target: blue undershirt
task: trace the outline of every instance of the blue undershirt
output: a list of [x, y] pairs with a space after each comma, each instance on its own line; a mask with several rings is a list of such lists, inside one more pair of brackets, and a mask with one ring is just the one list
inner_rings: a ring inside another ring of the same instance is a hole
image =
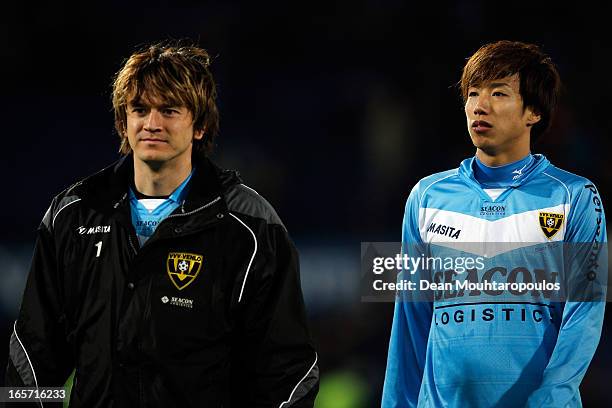
[[484, 164], [476, 156], [473, 164], [474, 176], [483, 188], [506, 188], [512, 185], [515, 181], [529, 173], [533, 166], [537, 163], [532, 154], [528, 154], [527, 156], [520, 160], [500, 166], [494, 167], [490, 167]]
[[132, 187], [129, 190], [132, 223], [136, 231], [140, 247], [153, 235], [158, 225], [177, 208], [182, 204], [188, 191], [188, 184], [193, 174], [195, 168], [184, 181], [166, 198], [150, 198], [138, 199]]

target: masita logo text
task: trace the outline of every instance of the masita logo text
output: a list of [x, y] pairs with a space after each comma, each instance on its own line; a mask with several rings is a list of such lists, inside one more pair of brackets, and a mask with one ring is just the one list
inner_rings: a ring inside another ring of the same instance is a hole
[[85, 235], [101, 233], [108, 233], [112, 230], [110, 225], [105, 225], [103, 226], [94, 226], [90, 227], [82, 226], [78, 227], [77, 230], [80, 235]]
[[459, 239], [460, 234], [461, 230], [454, 227], [441, 224], [437, 224], [433, 222], [428, 226], [427, 232], [431, 232], [437, 234], [449, 237], [455, 239]]

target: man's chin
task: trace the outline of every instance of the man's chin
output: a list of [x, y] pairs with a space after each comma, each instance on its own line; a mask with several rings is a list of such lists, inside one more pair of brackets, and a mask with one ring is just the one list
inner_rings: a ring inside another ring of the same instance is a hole
[[164, 155], [157, 153], [148, 153], [146, 154], [136, 154], [135, 157], [140, 161], [153, 168], [159, 167], [170, 159]]
[[475, 135], [471, 135], [471, 139], [474, 146], [478, 149], [488, 154], [494, 154], [497, 150], [498, 146], [496, 146], [491, 139], [485, 136]]

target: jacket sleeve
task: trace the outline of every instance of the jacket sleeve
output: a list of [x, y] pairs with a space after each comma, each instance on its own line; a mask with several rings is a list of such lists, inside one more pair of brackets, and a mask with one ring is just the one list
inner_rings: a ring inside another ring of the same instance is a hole
[[[382, 408], [417, 407], [418, 401], [425, 365], [426, 352], [433, 310], [433, 303], [426, 297], [420, 299], [418, 293], [410, 291], [402, 291], [397, 294], [394, 312], [383, 392], [382, 403]], [[419, 207], [418, 184], [412, 191], [407, 201], [403, 222], [402, 235], [402, 252], [410, 256], [419, 256], [426, 249], [421, 239], [418, 225]], [[415, 281], [418, 290], [418, 278], [424, 278], [428, 271], [416, 271], [412, 273], [402, 270], [397, 278]]]
[[[233, 399], [240, 401], [232, 406], [247, 406], [257, 408], [302, 408], [313, 407], [319, 384], [318, 356], [311, 340], [300, 284], [298, 254], [284, 227], [278, 224], [268, 224], [253, 234], [257, 247], [253, 269], [244, 289], [244, 295], [240, 301], [243, 309], [241, 338], [237, 347], [238, 357], [234, 364], [242, 373], [242, 380], [237, 382], [242, 389], [233, 391]], [[237, 396], [237, 391], [243, 395]]]
[[579, 396], [579, 386], [593, 357], [600, 339], [605, 309], [607, 280], [607, 244], [604, 212], [602, 202], [597, 190], [593, 184], [587, 183], [577, 194], [570, 210], [566, 233], [566, 267], [567, 295], [557, 342], [543, 376], [542, 384], [528, 399], [527, 407], [563, 407], [580, 405]]
[[52, 212], [50, 208], [38, 230], [34, 252], [18, 318], [14, 324], [10, 342], [8, 364], [5, 379], [5, 385], [11, 387], [56, 387], [63, 386], [74, 366], [73, 355], [66, 339], [65, 316], [62, 310], [61, 287], [55, 242], [52, 230]]

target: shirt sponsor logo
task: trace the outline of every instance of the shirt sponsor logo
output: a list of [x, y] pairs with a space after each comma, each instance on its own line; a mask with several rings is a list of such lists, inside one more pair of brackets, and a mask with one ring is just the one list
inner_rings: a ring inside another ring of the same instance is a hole
[[539, 323], [544, 324], [555, 321], [555, 310], [553, 305], [530, 306], [520, 307], [517, 305], [508, 304], [495, 307], [491, 307], [479, 308], [475, 307], [469, 308], [450, 308], [442, 310], [435, 310], [434, 315], [434, 321], [436, 326], [442, 326], [468, 324], [476, 322], [487, 322], [496, 320], [535, 324]]
[[564, 218], [564, 214], [543, 212], [539, 212], [539, 220], [540, 226], [543, 232], [548, 239], [552, 239], [552, 238], [560, 229], [563, 223]]
[[148, 237], [152, 236], [159, 223], [159, 220], [136, 220], [135, 228], [138, 234], [143, 236]]
[[176, 306], [192, 309], [194, 305], [194, 299], [182, 298], [174, 296], [169, 297], [164, 295], [161, 299], [162, 303], [171, 305]]
[[112, 230], [110, 225], [106, 225], [104, 226], [97, 226], [91, 227], [81, 226], [77, 228], [78, 233], [81, 235], [87, 235], [101, 233], [108, 233]]
[[136, 225], [138, 227], [156, 227], [159, 223], [159, 221], [157, 220], [137, 220]]
[[430, 232], [455, 239], [458, 239], [461, 232], [461, 230], [454, 227], [441, 224], [437, 224], [432, 222], [428, 228], [426, 232]]
[[[517, 267], [510, 269], [504, 266], [496, 266], [481, 272], [475, 268], [468, 269], [465, 273], [459, 273], [453, 270], [438, 271], [433, 274], [433, 281], [429, 283], [434, 291], [434, 300], [438, 301], [466, 297], [480, 297], [515, 296], [520, 297], [529, 295], [534, 299], [548, 299], [558, 294], [561, 287], [559, 272], [546, 270], [537, 268], [532, 271], [525, 267]], [[516, 287], [520, 283], [526, 283], [525, 287]]]
[[198, 254], [179, 252], [169, 252], [167, 259], [167, 272], [171, 281], [178, 290], [182, 290], [191, 284], [196, 278], [201, 270], [203, 259], [202, 255]]
[[[547, 303], [546, 299], [555, 298], [561, 288], [559, 273], [540, 269], [530, 270], [524, 267], [518, 267], [511, 269], [499, 266], [481, 272], [476, 269], [469, 269], [465, 274], [459, 274], [452, 270], [436, 272], [433, 277], [433, 281], [439, 288], [434, 293], [433, 299], [437, 305], [434, 309], [434, 321], [437, 326], [445, 326], [453, 324], [468, 324], [476, 322], [486, 322], [494, 320], [537, 323], [545, 323], [553, 321], [555, 314], [554, 306]], [[516, 288], [511, 285], [524, 283], [527, 288]], [[457, 301], [457, 303], [436, 303], [444, 301], [449, 302]], [[521, 301], [526, 297], [530, 297], [529, 301]], [[507, 285], [509, 289], [502, 289]]]
[[495, 203], [485, 202], [480, 208], [480, 216], [505, 216], [506, 212], [506, 207], [505, 203]]

